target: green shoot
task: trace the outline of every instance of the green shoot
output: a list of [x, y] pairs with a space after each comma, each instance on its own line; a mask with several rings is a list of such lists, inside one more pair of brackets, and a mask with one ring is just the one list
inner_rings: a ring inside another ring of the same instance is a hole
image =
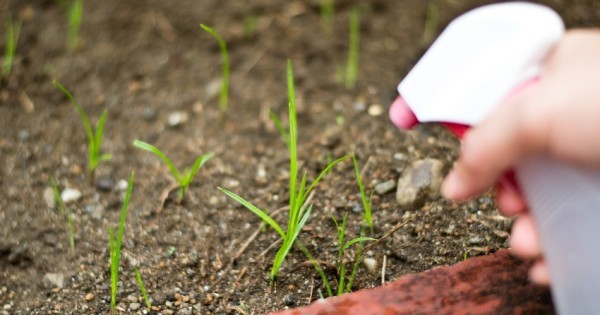
[[115, 239], [113, 227], [109, 227], [109, 243], [110, 259], [111, 281], [111, 309], [114, 314], [116, 306], [116, 298], [119, 274], [119, 268], [121, 252], [122, 241], [127, 213], [129, 203], [133, 187], [134, 173], [133, 171], [130, 177], [126, 194], [123, 204], [119, 222], [118, 231]]
[[133, 143], [134, 146], [138, 148], [152, 153], [159, 157], [168, 167], [172, 174], [175, 178], [179, 185], [179, 191], [178, 195], [179, 199], [179, 202], [182, 202], [183, 198], [188, 187], [191, 183], [194, 177], [198, 172], [203, 165], [214, 156], [214, 153], [212, 152], [207, 153], [198, 157], [195, 162], [191, 168], [185, 168], [184, 172], [179, 172], [169, 158], [160, 150], [154, 146], [147, 143], [136, 139]]
[[[346, 263], [344, 260], [344, 254], [346, 249], [355, 244], [360, 243], [367, 241], [374, 241], [375, 239], [368, 237], [360, 236], [346, 242], [345, 239], [345, 235], [347, 218], [347, 214], [345, 214], [342, 221], [340, 226], [337, 221], [333, 216], [332, 218], [335, 224], [338, 238], [338, 258], [336, 262], [336, 267], [339, 279], [338, 284], [338, 289], [337, 294], [340, 295], [346, 292], [350, 292], [351, 284], [354, 279], [356, 272], [354, 268], [347, 286], [345, 289], [344, 286], [346, 275]], [[360, 255], [357, 254], [355, 262], [359, 260]], [[360, 251], [362, 252], [362, 247]]]
[[221, 51], [222, 59], [222, 76], [220, 97], [219, 102], [222, 113], [227, 112], [228, 100], [229, 71], [229, 57], [226, 43], [225, 42], [221, 35], [208, 26], [200, 23], [200, 27], [214, 37], [217, 41], [219, 45]]
[[13, 21], [12, 16], [9, 15], [5, 21], [5, 53], [3, 62], [2, 67], [0, 70], [0, 80], [8, 76], [11, 72], [17, 47], [21, 26], [20, 22]]
[[345, 84], [346, 88], [350, 89], [355, 87], [356, 85], [358, 74], [359, 52], [360, 30], [360, 13], [358, 7], [354, 7], [350, 12], [349, 19], [349, 45], [347, 65], [346, 69], [345, 78]]
[[64, 94], [75, 107], [79, 114], [83, 122], [88, 139], [88, 170], [90, 173], [90, 179], [92, 184], [94, 182], [95, 170], [100, 162], [111, 160], [111, 154], [101, 154], [100, 149], [101, 146], [107, 112], [105, 109], [99, 119], [96, 126], [95, 132], [82, 106], [66, 88], [62, 84], [55, 80], [53, 80], [54, 86]]
[[59, 208], [62, 216], [66, 214], [68, 222], [69, 232], [69, 238], [71, 250], [75, 250], [75, 245], [74, 228], [73, 223], [72, 212], [70, 208], [66, 208], [63, 202], [58, 188], [54, 179], [51, 177], [51, 185], [53, 189], [54, 198]]
[[289, 148], [289, 136], [288, 132], [283, 126], [283, 125], [278, 117], [274, 112], [270, 110], [269, 113], [271, 119], [274, 123], [281, 136], [283, 140]]
[[334, 1], [332, 0], [321, 0], [320, 5], [320, 10], [321, 22], [323, 26], [327, 31], [331, 31], [332, 29], [333, 22], [335, 11], [334, 5]]
[[373, 227], [372, 214], [371, 210], [372, 200], [372, 194], [368, 199], [364, 187], [358, 164], [356, 157], [352, 155], [356, 179], [360, 191], [363, 207], [365, 211], [363, 217], [365, 223], [372, 231]]
[[271, 281], [275, 280], [285, 258], [294, 244], [300, 232], [307, 221], [312, 210], [312, 205], [305, 204], [308, 197], [323, 177], [337, 164], [349, 156], [343, 157], [334, 161], [327, 166], [310, 185], [307, 185], [307, 175], [305, 171], [298, 184], [298, 168], [297, 145], [298, 132], [297, 125], [295, 96], [293, 75], [291, 62], [288, 60], [287, 69], [287, 79], [289, 104], [288, 108], [289, 112], [289, 120], [288, 147], [290, 159], [289, 202], [288, 225], [285, 232], [281, 226], [266, 213], [238, 195], [223, 188], [218, 188], [224, 193], [231, 198], [244, 206], [260, 218], [280, 235], [283, 241], [281, 246], [276, 254], [270, 274]]
[[435, 35], [436, 30], [438, 26], [438, 8], [436, 2], [433, 0], [428, 0], [427, 11], [424, 27], [422, 41], [426, 44], [430, 43], [433, 39]]
[[68, 23], [69, 29], [67, 43], [68, 48], [71, 52], [76, 49], [78, 44], [78, 38], [80, 26], [82, 21], [83, 9], [83, 0], [72, 0], [69, 6], [68, 12], [69, 18]]
[[137, 267], [134, 266], [134, 268], [135, 278], [143, 298], [147, 307], [151, 309], [151, 303], [148, 296], [145, 286], [141, 277], [141, 275]]

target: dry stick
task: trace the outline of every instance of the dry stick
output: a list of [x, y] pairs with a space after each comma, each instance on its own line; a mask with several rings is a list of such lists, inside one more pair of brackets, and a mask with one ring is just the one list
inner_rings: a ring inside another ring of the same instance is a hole
[[160, 202], [159, 206], [157, 210], [157, 214], [160, 214], [162, 211], [166, 202], [166, 201], [171, 193], [172, 192], [177, 189], [178, 189], [180, 185], [178, 183], [174, 182], [173, 183], [162, 191], [159, 197]]
[[363, 251], [366, 251], [374, 246], [380, 242], [384, 239], [388, 237], [402, 227], [412, 220], [413, 219], [409, 219], [405, 221], [396, 225], [393, 229], [389, 231], [380, 238], [373, 242], [363, 248]]
[[381, 274], [381, 284], [384, 285], [385, 285], [385, 273], [387, 266], [387, 256], [385, 255], [384, 254], [383, 259]]
[[312, 300], [314, 289], [314, 287], [315, 281], [313, 277], [312, 279], [310, 291], [310, 294], [308, 299], [307, 304], [311, 304], [310, 303]]
[[366, 172], [367, 172], [372, 160], [373, 156], [371, 154], [367, 159], [367, 160], [364, 165], [360, 173], [361, 178], [364, 178]]

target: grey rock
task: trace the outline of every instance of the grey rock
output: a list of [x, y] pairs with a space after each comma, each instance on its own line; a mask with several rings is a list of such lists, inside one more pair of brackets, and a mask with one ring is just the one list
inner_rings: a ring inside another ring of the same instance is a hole
[[485, 240], [482, 237], [478, 236], [474, 236], [468, 240], [468, 244], [473, 245], [479, 245], [483, 243], [484, 243]]
[[377, 184], [374, 189], [375, 189], [375, 192], [379, 195], [383, 195], [393, 190], [396, 186], [396, 182], [393, 180], [388, 180], [388, 181], [381, 183]]
[[138, 310], [141, 306], [141, 304], [136, 302], [129, 304], [129, 309], [133, 311], [134, 311]]
[[103, 176], [104, 177], [99, 177], [96, 181], [95, 185], [96, 187], [99, 191], [108, 192], [112, 189], [114, 184], [113, 180], [109, 177]]
[[149, 122], [155, 120], [157, 114], [156, 110], [152, 108], [147, 107], [143, 110], [142, 114], [142, 118], [147, 121]]
[[180, 309], [177, 313], [177, 315], [191, 315], [192, 313], [191, 309], [187, 308], [184, 308]]
[[43, 284], [46, 289], [60, 288], [60, 289], [64, 288], [64, 281], [65, 277], [64, 274], [58, 273], [48, 273], [44, 275], [43, 280]]
[[189, 117], [187, 113], [182, 111], [175, 111], [177, 112], [172, 112], [168, 117], [167, 123], [169, 127], [176, 127], [188, 121]]
[[439, 191], [443, 177], [443, 170], [444, 166], [443, 162], [435, 159], [424, 159], [413, 162], [403, 173], [398, 182], [396, 195], [396, 199], [400, 207], [407, 208], [417, 208], [423, 205], [426, 199], [439, 196]]

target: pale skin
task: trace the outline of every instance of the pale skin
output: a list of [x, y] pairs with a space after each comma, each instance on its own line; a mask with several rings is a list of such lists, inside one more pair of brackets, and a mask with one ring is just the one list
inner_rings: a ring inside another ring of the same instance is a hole
[[[500, 177], [526, 156], [533, 155], [549, 155], [566, 163], [600, 170], [600, 30], [569, 30], [546, 59], [538, 82], [509, 99], [484, 121], [466, 134], [461, 146], [460, 156], [442, 186], [442, 193], [448, 198], [461, 201], [474, 197], [497, 183]], [[525, 201], [519, 193], [497, 186], [497, 205], [504, 214], [517, 217], [511, 236], [511, 248], [518, 256], [539, 258], [530, 271], [530, 279], [541, 284], [551, 283], [548, 269], [543, 259], [535, 224], [527, 210]]]

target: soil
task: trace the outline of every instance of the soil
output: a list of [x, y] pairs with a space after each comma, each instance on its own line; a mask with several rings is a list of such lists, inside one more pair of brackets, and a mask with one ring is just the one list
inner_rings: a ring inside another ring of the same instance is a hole
[[[395, 86], [429, 45], [424, 35], [427, 1], [335, 1], [335, 17], [329, 29], [322, 23], [317, 0], [289, 1], [258, 0], [230, 2], [216, 1], [86, 1], [78, 49], [66, 50], [67, 17], [61, 1], [5, 0], [0, 3], [2, 17], [9, 13], [24, 20], [13, 71], [0, 85], [0, 304], [2, 314], [106, 314], [110, 312], [110, 279], [108, 247], [108, 228], [117, 224], [124, 195], [118, 184], [135, 170], [135, 184], [125, 229], [118, 296], [118, 310], [133, 314], [151, 311], [130, 309], [140, 295], [132, 267], [138, 266], [156, 313], [233, 313], [256, 314], [307, 304], [325, 294], [321, 280], [300, 251], [292, 249], [273, 287], [268, 278], [278, 236], [272, 229], [262, 230], [260, 219], [219, 192], [217, 186], [228, 188], [272, 213], [288, 204], [288, 152], [269, 116], [269, 108], [286, 120], [287, 108], [285, 65], [288, 58], [294, 63], [298, 107], [300, 165], [313, 179], [331, 158], [354, 152], [361, 166], [368, 192], [378, 183], [397, 180], [407, 165], [422, 158], [440, 159], [449, 170], [457, 154], [458, 142], [439, 126], [425, 125], [411, 131], [397, 131], [387, 119], [387, 107], [396, 95]], [[360, 268], [353, 290], [381, 285], [381, 265], [386, 260], [385, 281], [507, 247], [511, 221], [497, 214], [491, 192], [463, 205], [433, 197], [417, 208], [399, 208], [393, 191], [373, 198], [374, 230], [368, 235], [378, 239], [402, 222], [410, 221], [364, 253], [379, 262], [376, 273]], [[299, 237], [333, 279], [332, 267], [337, 253], [335, 226], [330, 218], [348, 216], [347, 239], [358, 236], [362, 219], [360, 198], [351, 161], [336, 166], [316, 190], [313, 215]], [[113, 157], [98, 167], [94, 185], [87, 171], [87, 141], [83, 126], [73, 106], [51, 85], [54, 78], [71, 90], [94, 123], [105, 108], [108, 113], [102, 150]], [[162, 207], [161, 198], [174, 183], [166, 166], [156, 157], [131, 146], [134, 139], [142, 139], [159, 147], [180, 167], [191, 164], [198, 155], [214, 150], [216, 156], [201, 169], [180, 205], [173, 192]], [[359, 77], [357, 87], [346, 90], [336, 77], [346, 63], [348, 42], [348, 12], [355, 4], [361, 8], [361, 38]], [[227, 40], [232, 66], [229, 110], [224, 117], [219, 110], [217, 91], [221, 58], [217, 43], [197, 25], [201, 22], [211, 26]], [[569, 27], [599, 25], [600, 5], [595, 1], [548, 1], [543, 1], [561, 13]], [[82, 191], [82, 198], [68, 204], [74, 215], [75, 250], [69, 248], [67, 220], [45, 197], [53, 177], [61, 189], [72, 188]], [[438, 13], [435, 34], [461, 12], [489, 1], [444, 1], [434, 1]], [[66, 280], [62, 289], [44, 285], [43, 277], [49, 273], [62, 274]], [[178, 114], [188, 119], [173, 127], [168, 124], [169, 115]], [[273, 215], [285, 227], [285, 210]], [[252, 241], [238, 254], [247, 239]]]

